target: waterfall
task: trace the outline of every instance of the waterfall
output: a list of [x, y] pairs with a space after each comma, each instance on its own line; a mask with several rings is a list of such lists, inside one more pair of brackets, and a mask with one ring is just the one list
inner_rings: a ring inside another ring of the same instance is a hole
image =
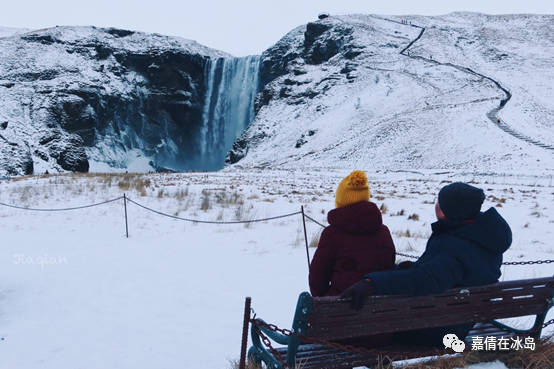
[[254, 118], [254, 100], [258, 90], [260, 56], [249, 56], [238, 58], [226, 58], [210, 59], [206, 66], [206, 93], [202, 118], [203, 123], [200, 131], [199, 146], [201, 156], [197, 165], [203, 170], [220, 170], [223, 166], [226, 153], [231, 149], [234, 142], [251, 122]]

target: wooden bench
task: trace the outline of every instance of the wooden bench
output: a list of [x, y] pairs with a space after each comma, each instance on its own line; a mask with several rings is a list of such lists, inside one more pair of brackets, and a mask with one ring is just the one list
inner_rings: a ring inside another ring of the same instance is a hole
[[[454, 288], [437, 295], [421, 296], [391, 295], [370, 297], [361, 311], [357, 312], [350, 309], [350, 301], [334, 297], [313, 297], [306, 291], [299, 296], [291, 331], [312, 338], [329, 341], [361, 337], [383, 333], [392, 333], [424, 328], [439, 327], [472, 322], [477, 323], [466, 339], [466, 351], [472, 349], [471, 336], [487, 337], [491, 336], [507, 338], [527, 334], [531, 337], [539, 337], [548, 311], [554, 304], [554, 277], [500, 282], [490, 285], [466, 288]], [[356, 353], [316, 344], [302, 344], [299, 338], [293, 335], [288, 336], [263, 326], [258, 326], [265, 336], [285, 347], [276, 348], [282, 360], [292, 368], [301, 363], [302, 369], [321, 368], [335, 369], [374, 365], [383, 358], [371, 353]], [[253, 344], [248, 353], [249, 360], [259, 363], [264, 361], [268, 368], [282, 369], [283, 365], [263, 346], [257, 330], [252, 324], [251, 333]], [[398, 352], [398, 356], [385, 358], [390, 361], [421, 357], [421, 351], [434, 349], [422, 346], [389, 345], [375, 349]], [[496, 319], [520, 317], [535, 315], [534, 326], [526, 330], [519, 330], [500, 323]]]

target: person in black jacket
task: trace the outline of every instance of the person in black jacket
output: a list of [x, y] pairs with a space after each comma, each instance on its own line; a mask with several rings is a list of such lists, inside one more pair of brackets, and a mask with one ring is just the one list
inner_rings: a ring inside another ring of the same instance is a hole
[[[438, 221], [432, 224], [432, 234], [427, 243], [425, 251], [417, 261], [400, 263], [394, 271], [368, 273], [363, 280], [355, 284], [341, 294], [341, 298], [351, 298], [351, 308], [360, 311], [370, 295], [395, 294], [422, 295], [436, 294], [457, 286], [478, 286], [497, 282], [501, 275], [502, 255], [510, 247], [512, 240], [512, 233], [508, 224], [493, 207], [482, 213], [481, 207], [485, 197], [483, 190], [462, 182], [456, 182], [441, 188], [435, 208]], [[455, 333], [461, 341], [471, 330], [473, 323], [407, 332], [398, 335], [398, 340], [406, 343], [440, 345], [445, 334]]]

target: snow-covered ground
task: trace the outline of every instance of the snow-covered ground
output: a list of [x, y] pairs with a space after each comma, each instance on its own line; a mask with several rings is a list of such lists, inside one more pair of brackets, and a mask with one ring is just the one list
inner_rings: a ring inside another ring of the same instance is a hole
[[[54, 212], [31, 211], [0, 206], [0, 363], [3, 368], [47, 369], [54, 368], [228, 368], [229, 360], [239, 357], [244, 299], [252, 296], [252, 306], [259, 317], [284, 328], [290, 328], [295, 304], [299, 293], [308, 290], [308, 271], [301, 216], [297, 214], [273, 220], [244, 224], [213, 224], [193, 223], [156, 214], [127, 202], [129, 239], [126, 235], [123, 199], [102, 205], [78, 210]], [[125, 195], [131, 200], [171, 216], [210, 221], [243, 221], [297, 213], [302, 205], [310, 217], [325, 225], [327, 212], [333, 208], [336, 185], [351, 170], [321, 171], [240, 171], [231, 169], [213, 173], [78, 175], [37, 176], [14, 180], [0, 180], [0, 203], [24, 207], [47, 209], [73, 207], [101, 202]], [[554, 259], [554, 185], [551, 178], [534, 178], [528, 175], [485, 177], [460, 173], [378, 173], [367, 170], [373, 201], [387, 209], [383, 219], [392, 232], [398, 252], [421, 255], [434, 218], [434, 202], [437, 192], [448, 180], [473, 181], [488, 194], [484, 209], [494, 205], [512, 227], [515, 242], [505, 255], [505, 261]], [[504, 266], [502, 279], [506, 280], [554, 275], [552, 265]], [[308, 242], [316, 240], [322, 227], [308, 220]], [[500, 364], [481, 364], [480, 368], [505, 368]], [[554, 318], [553, 310], [546, 319]]]

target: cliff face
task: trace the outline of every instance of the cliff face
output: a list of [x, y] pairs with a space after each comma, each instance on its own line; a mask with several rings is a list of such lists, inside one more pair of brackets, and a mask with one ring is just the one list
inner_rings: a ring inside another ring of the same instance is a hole
[[305, 65], [319, 66], [338, 55], [349, 61], [359, 55], [365, 47], [356, 43], [353, 34], [355, 29], [352, 25], [337, 23], [330, 20], [322, 22], [312, 22], [293, 30], [272, 47], [263, 53], [260, 68], [260, 83], [264, 89], [256, 104], [256, 111], [258, 111], [274, 97], [287, 97], [291, 89], [286, 87], [296, 83], [291, 79], [285, 80], [285, 85], [278, 89], [273, 86], [267, 86], [271, 82], [281, 76], [289, 74], [293, 76], [299, 76], [307, 73]]
[[[332, 84], [325, 83], [319, 86], [307, 88], [298, 87], [313, 82], [312, 78], [307, 76], [309, 71], [326, 69], [325, 64], [333, 58], [337, 60], [343, 60], [346, 64], [341, 73], [345, 74], [354, 70], [355, 63], [348, 62], [362, 53], [365, 48], [354, 36], [355, 25], [344, 22], [340, 22], [333, 19], [327, 19], [323, 21], [312, 22], [294, 29], [273, 46], [262, 53], [260, 68], [260, 83], [262, 91], [256, 98], [255, 109], [256, 113], [273, 100], [285, 100], [288, 105], [304, 105], [330, 88]], [[243, 158], [247, 154], [249, 146], [256, 146], [259, 141], [267, 137], [266, 132], [255, 132], [244, 135], [237, 140], [228, 154], [226, 160], [226, 164], [234, 164]], [[328, 77], [322, 77], [322, 83], [325, 79], [332, 80], [341, 79], [341, 74]], [[355, 78], [353, 74], [348, 78]]]
[[194, 41], [115, 29], [101, 29], [93, 27], [58, 27], [0, 39], [0, 170], [13, 175], [53, 170], [88, 171], [91, 164], [103, 163], [115, 168], [126, 168], [132, 161], [154, 159], [151, 167], [167, 166], [171, 167], [200, 153], [197, 142], [202, 123], [202, 112], [206, 85], [204, 69], [209, 58], [227, 57], [227, 54], [201, 46]]

